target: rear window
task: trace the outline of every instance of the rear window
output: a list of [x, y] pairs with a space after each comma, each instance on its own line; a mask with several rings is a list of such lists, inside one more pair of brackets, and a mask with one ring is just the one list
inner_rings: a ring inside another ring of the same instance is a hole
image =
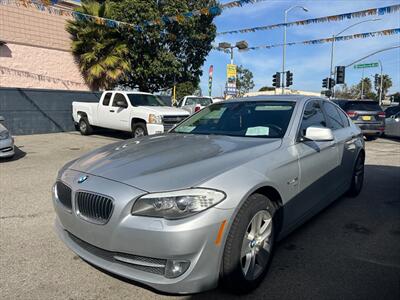
[[197, 97], [199, 98], [191, 97], [187, 98], [187, 99], [185, 104], [188, 105], [198, 105], [196, 104], [203, 106], [207, 106], [211, 104], [212, 104], [212, 102], [210, 98], [205, 98]]
[[347, 111], [351, 110], [358, 111], [382, 111], [382, 109], [377, 102], [367, 101], [348, 101], [345, 107], [346, 112]]

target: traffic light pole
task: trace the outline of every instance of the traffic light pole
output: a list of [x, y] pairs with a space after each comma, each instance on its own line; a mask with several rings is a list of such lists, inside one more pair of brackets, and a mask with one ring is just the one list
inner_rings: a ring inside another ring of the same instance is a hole
[[382, 96], [383, 80], [383, 68], [381, 60], [378, 60], [378, 61], [380, 65], [380, 80], [379, 97], [379, 105], [383, 104], [382, 103]]
[[[329, 78], [331, 78], [332, 80], [333, 66], [334, 49], [335, 35], [332, 36], [331, 51], [330, 67]], [[333, 97], [333, 92], [334, 88], [330, 88], [331, 92], [331, 97]]]

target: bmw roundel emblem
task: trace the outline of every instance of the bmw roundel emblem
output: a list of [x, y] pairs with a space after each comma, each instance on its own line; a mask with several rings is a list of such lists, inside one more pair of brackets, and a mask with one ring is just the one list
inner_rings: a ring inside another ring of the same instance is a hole
[[88, 179], [88, 176], [84, 175], [84, 176], [79, 177], [78, 182], [80, 184], [84, 182]]

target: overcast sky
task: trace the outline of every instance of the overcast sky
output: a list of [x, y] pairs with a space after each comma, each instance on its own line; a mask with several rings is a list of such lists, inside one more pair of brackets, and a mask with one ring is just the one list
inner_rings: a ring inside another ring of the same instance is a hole
[[[294, 9], [289, 14], [289, 21], [326, 16], [391, 5], [400, 3], [397, 1], [373, 0], [303, 0], [299, 1], [285, 0], [272, 0], [226, 10], [219, 16], [215, 20], [218, 32], [272, 24], [283, 22], [284, 10], [293, 5], [303, 5], [310, 11], [306, 12], [300, 9]], [[321, 92], [322, 79], [328, 76], [330, 63], [330, 43], [317, 45], [297, 45], [287, 47], [286, 68], [294, 73], [294, 84], [291, 88]], [[272, 86], [272, 75], [276, 72], [281, 70], [282, 62], [282, 48], [276, 48], [242, 52], [235, 52], [235, 64], [242, 65], [254, 73], [255, 91], [265, 85]], [[400, 35], [387, 36], [336, 42], [334, 65], [345, 65], [374, 51], [387, 47], [400, 44]], [[330, 37], [350, 25], [360, 21], [376, 17], [365, 17], [343, 21], [294, 27], [288, 28], [287, 41], [298, 41]], [[203, 75], [201, 79], [201, 87], [204, 94], [208, 94], [208, 70], [210, 65], [214, 65], [214, 75], [212, 95], [219, 96], [226, 80], [226, 65], [229, 61], [229, 55], [216, 51], [211, 51], [203, 67]], [[277, 29], [252, 33], [217, 36], [215, 43], [223, 41], [234, 43], [241, 40], [245, 40], [252, 46], [282, 43], [283, 35], [283, 29]], [[390, 92], [400, 91], [400, 49], [385, 52], [366, 59], [365, 62], [375, 62], [381, 59], [385, 73], [389, 74], [393, 82]], [[361, 24], [347, 31], [342, 35], [367, 32], [400, 27], [400, 14], [398, 13], [383, 15], [381, 21], [372, 22]], [[346, 82], [350, 85], [358, 82], [361, 78], [361, 71], [349, 67], [346, 71]], [[379, 68], [365, 69], [365, 75], [372, 78], [374, 74], [379, 72]], [[230, 2], [225, 0], [220, 3]]]

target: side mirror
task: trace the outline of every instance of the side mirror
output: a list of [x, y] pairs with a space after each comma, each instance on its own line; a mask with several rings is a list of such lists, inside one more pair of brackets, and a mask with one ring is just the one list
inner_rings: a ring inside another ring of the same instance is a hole
[[0, 122], [4, 122], [5, 120], [3, 116], [0, 116]]
[[120, 100], [116, 102], [116, 104], [118, 107], [127, 108], [128, 107], [126, 102], [121, 100]]
[[304, 137], [306, 139], [316, 141], [330, 141], [334, 140], [334, 138], [332, 130], [329, 128], [321, 127], [311, 126], [306, 129], [306, 133]]

